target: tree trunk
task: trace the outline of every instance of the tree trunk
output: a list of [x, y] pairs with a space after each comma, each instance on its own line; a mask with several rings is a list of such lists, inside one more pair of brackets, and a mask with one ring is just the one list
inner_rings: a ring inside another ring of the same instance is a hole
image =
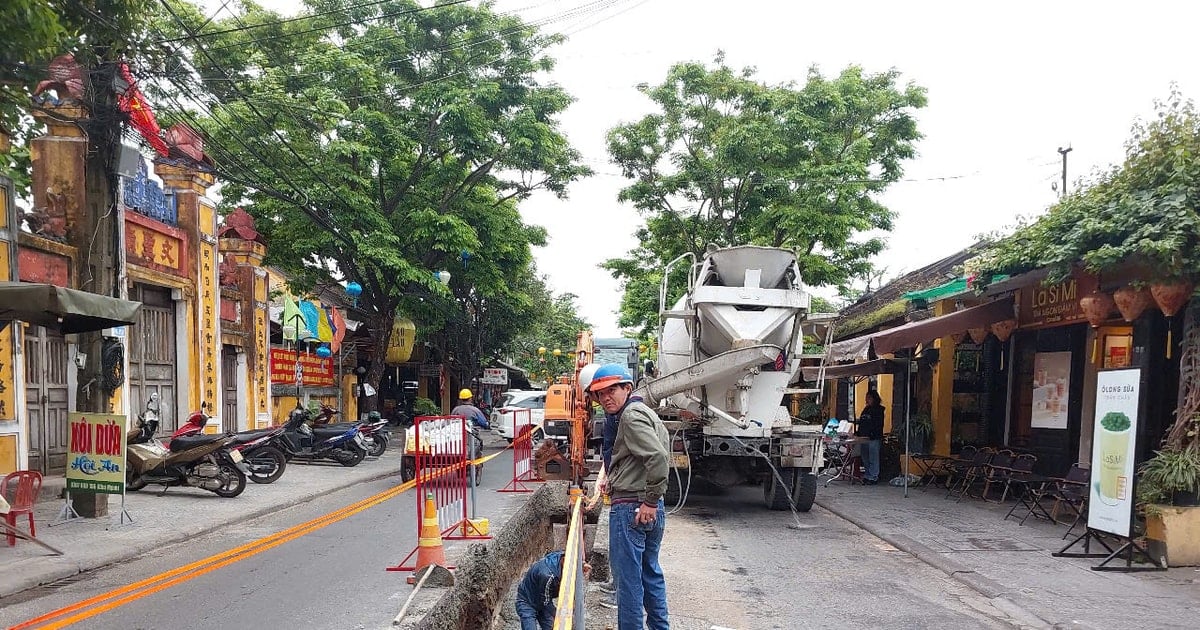
[[362, 404], [359, 413], [367, 413], [379, 409], [379, 388], [386, 365], [386, 356], [392, 333], [395, 317], [395, 305], [387, 305], [390, 307], [381, 309], [381, 314], [371, 321], [373, 342], [371, 357], [367, 372], [364, 377], [363, 382], [371, 385], [377, 392], [377, 396], [361, 398]]

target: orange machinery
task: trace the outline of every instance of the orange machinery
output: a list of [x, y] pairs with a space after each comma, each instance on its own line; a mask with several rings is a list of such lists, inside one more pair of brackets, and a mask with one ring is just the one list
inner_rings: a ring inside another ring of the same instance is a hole
[[546, 439], [535, 456], [538, 471], [542, 479], [559, 479], [572, 481], [581, 487], [590, 471], [586, 463], [585, 458], [591, 423], [591, 397], [579, 384], [581, 370], [593, 360], [594, 351], [593, 336], [589, 329], [578, 333], [574, 371], [570, 377], [564, 375], [548, 388], [545, 405], [545, 420], [547, 425], [553, 421], [570, 421], [569, 439], [565, 450], [554, 440]]

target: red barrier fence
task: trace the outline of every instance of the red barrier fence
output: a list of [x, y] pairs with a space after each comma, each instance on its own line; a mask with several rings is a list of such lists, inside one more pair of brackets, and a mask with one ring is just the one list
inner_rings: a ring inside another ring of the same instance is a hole
[[[481, 455], [473, 450], [475, 439], [468, 431], [468, 420], [461, 416], [423, 416], [415, 418], [412, 430], [414, 435], [411, 445], [406, 441], [406, 455], [413, 455], [415, 459], [416, 528], [419, 537], [427, 495], [433, 496], [439, 532], [445, 540], [483, 540], [491, 537], [478, 535], [468, 518], [469, 485], [474, 479], [472, 459]], [[414, 571], [417, 567], [408, 563], [418, 551], [419, 545], [396, 566], [388, 567], [387, 571]]]
[[503, 488], [497, 492], [527, 493], [533, 491], [524, 484], [544, 481], [538, 477], [533, 458], [533, 442], [532, 438], [534, 430], [530, 409], [518, 409], [513, 412], [513, 435], [515, 436], [513, 444], [513, 473], [512, 480]]

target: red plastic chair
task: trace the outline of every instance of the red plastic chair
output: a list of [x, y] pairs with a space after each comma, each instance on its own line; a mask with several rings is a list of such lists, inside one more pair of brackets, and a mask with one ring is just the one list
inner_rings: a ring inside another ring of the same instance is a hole
[[[0, 485], [0, 492], [4, 493], [6, 499], [10, 505], [10, 511], [5, 515], [5, 519], [9, 526], [15, 528], [17, 517], [22, 514], [27, 515], [31, 538], [36, 536], [33, 512], [35, 503], [39, 494], [42, 483], [42, 475], [35, 471], [16, 471], [5, 476]], [[14, 498], [8, 495], [9, 480], [16, 480], [16, 489]], [[16, 536], [10, 531], [7, 536], [9, 546], [15, 546]]]

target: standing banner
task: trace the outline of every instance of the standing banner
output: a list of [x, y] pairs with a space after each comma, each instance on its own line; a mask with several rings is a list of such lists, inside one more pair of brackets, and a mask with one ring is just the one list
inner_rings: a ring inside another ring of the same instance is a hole
[[1138, 416], [1140, 369], [1120, 369], [1098, 372], [1097, 382], [1091, 470], [1090, 498], [1088, 512], [1088, 527], [1124, 537], [1129, 537], [1134, 505], [1134, 469]]
[[72, 412], [68, 414], [69, 436], [66, 478], [67, 491], [109, 494], [123, 494], [125, 485], [126, 433], [126, 418], [122, 415], [99, 414]]
[[1036, 353], [1034, 359], [1034, 368], [1031, 427], [1047, 429], [1067, 429], [1071, 370], [1071, 352], [1052, 352], [1050, 353]]

